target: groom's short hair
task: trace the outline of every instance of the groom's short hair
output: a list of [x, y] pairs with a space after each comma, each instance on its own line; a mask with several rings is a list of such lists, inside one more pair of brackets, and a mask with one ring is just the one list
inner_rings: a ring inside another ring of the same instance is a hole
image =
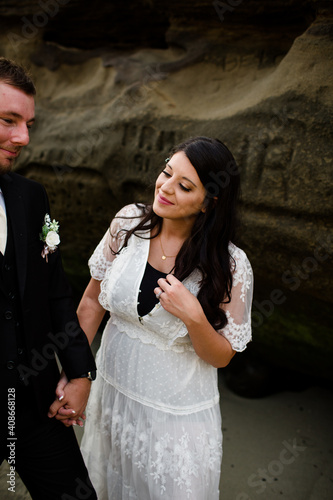
[[28, 71], [22, 66], [13, 61], [8, 59], [4, 57], [0, 57], [0, 82], [10, 85], [22, 91], [26, 94], [33, 97], [36, 93], [36, 89], [31, 77]]

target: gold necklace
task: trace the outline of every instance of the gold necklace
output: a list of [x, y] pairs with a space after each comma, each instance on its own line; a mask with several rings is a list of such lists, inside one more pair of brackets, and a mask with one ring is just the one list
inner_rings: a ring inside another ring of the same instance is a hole
[[169, 256], [165, 255], [165, 252], [164, 252], [161, 240], [161, 235], [159, 235], [159, 239], [162, 252], [162, 260], [166, 260], [168, 258], [174, 258], [177, 256]]

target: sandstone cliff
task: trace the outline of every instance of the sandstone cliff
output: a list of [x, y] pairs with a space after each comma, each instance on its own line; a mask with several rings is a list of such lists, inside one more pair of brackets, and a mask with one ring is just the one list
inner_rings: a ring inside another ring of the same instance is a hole
[[62, 247], [66, 268], [81, 291], [87, 276], [86, 261], [116, 211], [127, 202], [149, 200], [149, 187], [173, 144], [189, 136], [204, 135], [219, 137], [231, 148], [242, 171], [242, 222], [238, 242], [249, 255], [256, 277], [256, 290], [253, 311], [254, 347], [265, 359], [328, 378], [333, 377], [330, 366], [333, 348], [331, 311], [333, 298], [330, 278], [332, 274], [332, 119], [333, 98], [332, 2], [316, 0], [241, 1], [184, 1], [93, 2], [74, 0], [9, 0], [0, 4], [0, 52], [29, 66], [37, 84], [37, 123], [31, 135], [31, 143], [19, 160], [16, 170], [45, 183], [50, 197], [54, 215], [61, 223]]

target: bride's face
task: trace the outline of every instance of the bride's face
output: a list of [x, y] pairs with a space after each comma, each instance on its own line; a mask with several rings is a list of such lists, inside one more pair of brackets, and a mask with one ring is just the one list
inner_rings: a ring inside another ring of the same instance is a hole
[[204, 210], [204, 203], [206, 191], [195, 169], [183, 151], [174, 154], [170, 160], [166, 163], [166, 166], [157, 179], [155, 187], [155, 196], [153, 206], [154, 212], [161, 217], [169, 219], [193, 219], [193, 223], [199, 213]]

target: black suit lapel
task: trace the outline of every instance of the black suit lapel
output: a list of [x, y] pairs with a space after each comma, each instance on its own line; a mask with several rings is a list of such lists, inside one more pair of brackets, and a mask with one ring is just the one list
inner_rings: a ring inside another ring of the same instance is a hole
[[5, 174], [6, 175], [1, 176], [1, 187], [5, 201], [8, 220], [11, 225], [16, 258], [17, 272], [19, 287], [21, 298], [23, 298], [26, 279], [27, 255], [27, 229], [26, 214], [21, 193], [16, 188], [15, 183], [11, 177]]

